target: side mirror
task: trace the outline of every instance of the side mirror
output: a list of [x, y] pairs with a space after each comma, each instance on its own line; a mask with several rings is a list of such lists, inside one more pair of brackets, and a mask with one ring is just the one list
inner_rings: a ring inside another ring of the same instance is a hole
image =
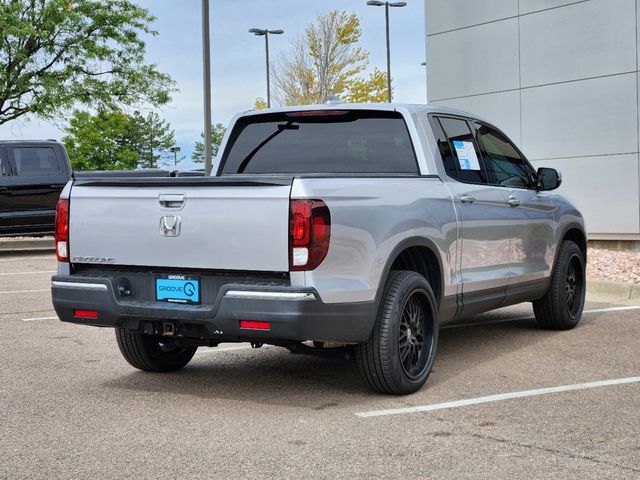
[[537, 171], [537, 191], [548, 191], [556, 189], [562, 184], [562, 177], [560, 173], [556, 170], [552, 168], [541, 167]]

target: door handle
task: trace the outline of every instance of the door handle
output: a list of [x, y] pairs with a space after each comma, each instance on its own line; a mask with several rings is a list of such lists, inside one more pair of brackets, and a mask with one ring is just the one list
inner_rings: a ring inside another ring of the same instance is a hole
[[459, 198], [460, 202], [464, 203], [465, 204], [470, 204], [474, 203], [476, 199], [474, 197], [467, 195], [461, 195]]
[[162, 207], [166, 208], [177, 209], [181, 208], [184, 204], [185, 200], [185, 194], [161, 194], [159, 197], [159, 202]]
[[511, 207], [517, 207], [521, 205], [521, 201], [517, 198], [512, 196], [510, 198], [509, 196], [508, 202]]
[[9, 187], [7, 186], [0, 186], [0, 192], [4, 191], [8, 191], [9, 189]]

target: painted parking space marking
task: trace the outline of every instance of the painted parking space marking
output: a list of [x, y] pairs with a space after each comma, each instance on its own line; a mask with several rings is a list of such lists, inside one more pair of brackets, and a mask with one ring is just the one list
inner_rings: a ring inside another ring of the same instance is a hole
[[[228, 347], [221, 348], [215, 347], [204, 350], [198, 350], [196, 355], [204, 355], [211, 354], [228, 352], [255, 349], [249, 345], [242, 346]], [[264, 345], [260, 348], [275, 348], [275, 346], [269, 345]]]
[[473, 398], [435, 404], [373, 411], [368, 411], [355, 413], [356, 416], [364, 418], [408, 414], [464, 407], [507, 400], [582, 390], [636, 383], [640, 382], [640, 376], [622, 378], [559, 386], [506, 393]]
[[640, 306], [622, 306], [620, 307], [612, 307], [595, 309], [587, 310], [583, 313], [591, 313], [612, 312], [619, 311], [636, 310], [640, 309]]
[[[535, 319], [535, 315], [526, 315], [524, 316], [520, 316], [490, 321], [484, 321], [447, 325], [446, 325], [441, 328], [457, 328], [475, 326], [480, 326], [489, 325]], [[614, 312], [640, 310], [640, 306], [623, 306], [619, 307], [612, 307], [584, 310], [582, 315], [588, 314]]]
[[56, 316], [50, 316], [48, 317], [40, 317], [26, 318], [22, 319], [22, 321], [29, 322], [38, 321], [57, 320], [58, 320], [58, 317]]
[[5, 258], [0, 258], [0, 263], [16, 261], [21, 261], [42, 260], [46, 259], [47, 260], [55, 260], [55, 256], [53, 253], [52, 255], [34, 256], [25, 256]]
[[35, 293], [50, 292], [50, 289], [38, 289], [34, 290], [22, 290], [4, 291], [0, 291], [0, 294], [16, 294], [31, 293]]
[[50, 274], [57, 273], [57, 271], [55, 270], [49, 270], [45, 271], [36, 271], [18, 272], [4, 273], [0, 273], [0, 277], [7, 276], [18, 276], [27, 275], [46, 274]]

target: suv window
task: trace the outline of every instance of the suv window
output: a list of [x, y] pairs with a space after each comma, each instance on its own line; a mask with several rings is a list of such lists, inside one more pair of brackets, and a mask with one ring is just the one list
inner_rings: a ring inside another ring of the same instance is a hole
[[486, 125], [476, 123], [478, 139], [482, 148], [486, 155], [485, 163], [489, 180], [489, 183], [501, 186], [519, 188], [531, 188], [531, 169], [512, 143], [504, 135], [492, 128]]
[[237, 174], [241, 173], [256, 174], [353, 173], [396, 173], [419, 174], [417, 161], [407, 127], [401, 115], [396, 112], [335, 110], [337, 111], [293, 112], [247, 116], [239, 120], [231, 133], [230, 140], [221, 160], [221, 174]]
[[51, 175], [56, 175], [61, 172], [59, 163], [57, 161], [54, 149], [50, 147], [17, 147], [12, 149], [13, 158], [17, 176], [22, 177], [37, 177]]
[[5, 159], [4, 158], [5, 153], [1, 148], [0, 151], [0, 177], [4, 176], [8, 176], [10, 172], [9, 171], [9, 166]]
[[463, 182], [484, 184], [488, 182], [484, 164], [484, 160], [477, 146], [472, 132], [466, 120], [447, 117], [438, 117], [437, 120], [442, 130], [439, 136], [438, 143], [447, 174], [451, 177]]

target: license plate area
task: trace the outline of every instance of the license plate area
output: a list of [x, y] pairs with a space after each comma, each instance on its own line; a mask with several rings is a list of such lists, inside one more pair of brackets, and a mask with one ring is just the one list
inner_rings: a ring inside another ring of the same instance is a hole
[[197, 305], [201, 303], [200, 292], [200, 278], [195, 276], [181, 275], [169, 275], [157, 276], [155, 280], [156, 301], [162, 302], [193, 305]]

